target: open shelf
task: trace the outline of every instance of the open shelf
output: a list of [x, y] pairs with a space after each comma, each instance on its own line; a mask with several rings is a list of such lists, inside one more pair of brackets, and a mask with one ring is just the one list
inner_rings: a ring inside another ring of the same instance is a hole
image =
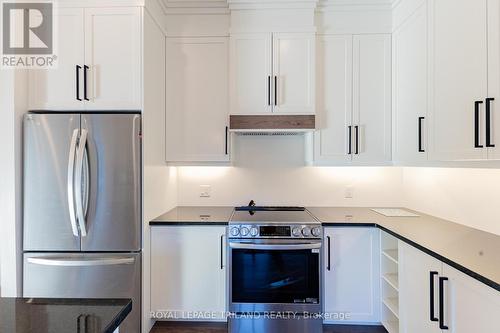
[[387, 250], [382, 250], [382, 254], [390, 260], [394, 262], [396, 264], [398, 264], [398, 250], [396, 249], [385, 249]]
[[393, 322], [389, 321], [387, 322], [383, 322], [383, 325], [389, 333], [399, 333], [399, 324], [397, 321]]
[[382, 231], [380, 241], [381, 248], [380, 248], [381, 280], [383, 281], [381, 285], [381, 321], [383, 325], [389, 333], [399, 333], [399, 255], [398, 251], [399, 243], [397, 239], [391, 235]]
[[387, 297], [389, 298], [384, 298], [382, 302], [394, 315], [395, 317], [399, 319], [399, 301], [397, 297]]
[[397, 291], [399, 291], [399, 287], [398, 274], [396, 273], [387, 273], [382, 276], [382, 277], [387, 283]]

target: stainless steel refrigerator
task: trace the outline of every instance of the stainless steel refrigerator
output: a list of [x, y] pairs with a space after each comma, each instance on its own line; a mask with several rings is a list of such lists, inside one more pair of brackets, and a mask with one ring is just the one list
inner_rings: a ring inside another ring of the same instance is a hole
[[133, 298], [133, 310], [120, 328], [120, 333], [139, 333], [141, 324], [141, 117], [139, 113], [116, 113], [30, 112], [24, 116], [24, 203], [23, 254], [24, 258], [23, 293], [25, 297], [71, 298]]

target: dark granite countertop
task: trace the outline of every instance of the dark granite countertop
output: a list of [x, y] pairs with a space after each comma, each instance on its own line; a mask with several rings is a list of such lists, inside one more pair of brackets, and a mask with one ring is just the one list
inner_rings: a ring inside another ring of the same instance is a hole
[[[326, 227], [330, 226], [347, 227], [377, 227], [459, 270], [499, 291], [500, 291], [500, 236], [441, 219], [414, 211], [420, 217], [387, 217], [373, 211], [369, 208], [341, 207], [308, 207], [307, 209]], [[163, 225], [227, 225], [233, 213], [234, 207], [222, 207], [180, 206], [173, 209], [150, 222], [150, 226]]]
[[73, 332], [100, 333], [113, 333], [132, 310], [132, 300], [128, 299], [47, 299], [25, 298], [0, 298], [0, 332], [5, 333], [69, 333]]
[[408, 210], [419, 215], [419, 217], [387, 217], [377, 213], [368, 208], [315, 207], [307, 208], [325, 226], [365, 226], [373, 225], [383, 230], [455, 268], [495, 289], [500, 291], [500, 236], [417, 212]]
[[149, 222], [150, 226], [159, 225], [227, 225], [233, 213], [234, 207], [194, 206], [178, 206]]

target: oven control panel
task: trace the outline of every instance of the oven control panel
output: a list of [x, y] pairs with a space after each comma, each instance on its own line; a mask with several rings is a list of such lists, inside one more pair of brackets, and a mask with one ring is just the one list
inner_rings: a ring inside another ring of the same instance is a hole
[[316, 225], [302, 225], [298, 224], [294, 225], [245, 225], [229, 225], [229, 237], [232, 238], [314, 238], [322, 238], [322, 230], [321, 226]]

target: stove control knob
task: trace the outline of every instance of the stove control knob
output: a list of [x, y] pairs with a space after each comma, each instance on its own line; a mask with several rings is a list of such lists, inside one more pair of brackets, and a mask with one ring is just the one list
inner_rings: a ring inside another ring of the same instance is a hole
[[233, 236], [237, 236], [239, 235], [240, 231], [238, 227], [232, 227], [230, 231], [232, 237]]
[[304, 227], [302, 230], [302, 232], [303, 236], [308, 237], [311, 235], [311, 229], [308, 227]]
[[252, 227], [250, 230], [250, 234], [253, 238], [254, 237], [258, 236], [258, 229], [256, 227]]
[[311, 231], [312, 235], [315, 237], [319, 237], [321, 234], [321, 229], [318, 227], [314, 227]]
[[301, 229], [299, 227], [295, 227], [294, 229], [293, 227], [292, 234], [295, 237], [300, 237], [301, 235]]
[[249, 234], [249, 229], [245, 227], [242, 227], [240, 231], [241, 235], [245, 237], [246, 236]]

